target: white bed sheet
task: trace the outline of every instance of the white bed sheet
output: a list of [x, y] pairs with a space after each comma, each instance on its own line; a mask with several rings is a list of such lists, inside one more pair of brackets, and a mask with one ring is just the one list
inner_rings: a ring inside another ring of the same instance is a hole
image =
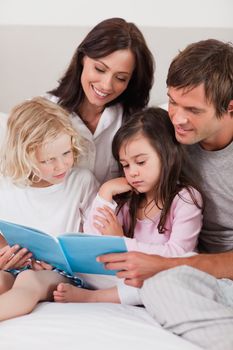
[[150, 350], [199, 350], [201, 349], [162, 329], [149, 315], [144, 308], [105, 303], [80, 304], [72, 303], [67, 304], [43, 302], [39, 304], [31, 314], [6, 321], [0, 323], [0, 348], [6, 350], [53, 350], [80, 349], [89, 350], [94, 349], [129, 350], [133, 349]]

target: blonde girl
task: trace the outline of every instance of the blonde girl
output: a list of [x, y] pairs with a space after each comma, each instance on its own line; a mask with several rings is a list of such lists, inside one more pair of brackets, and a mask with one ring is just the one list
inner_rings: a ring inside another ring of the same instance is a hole
[[[79, 156], [83, 152], [82, 139], [72, 126], [67, 112], [61, 107], [41, 97], [37, 97], [17, 105], [9, 115], [5, 145], [2, 151], [0, 187], [0, 219], [32, 227], [49, 233], [55, 236], [61, 233], [70, 232], [78, 232], [82, 227], [82, 223], [89, 204], [97, 192], [97, 183], [90, 171], [78, 167]], [[54, 270], [44, 262], [40, 264], [33, 264], [30, 269], [0, 271], [0, 321], [31, 312], [40, 300], [52, 300], [52, 292], [58, 283], [67, 281], [70, 279]], [[2, 237], [0, 243], [3, 249], [7, 250], [5, 241]], [[78, 278], [75, 283], [82, 284]]]

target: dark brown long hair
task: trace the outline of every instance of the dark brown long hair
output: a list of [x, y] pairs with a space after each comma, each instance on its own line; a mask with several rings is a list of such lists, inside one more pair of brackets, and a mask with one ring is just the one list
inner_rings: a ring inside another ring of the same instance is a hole
[[[158, 229], [159, 233], [164, 233], [166, 229], [165, 224], [173, 199], [177, 194], [181, 197], [180, 191], [184, 188], [189, 192], [193, 203], [199, 208], [201, 208], [196, 199], [194, 189], [201, 191], [197, 182], [194, 170], [189, 162], [184, 146], [179, 143], [176, 139], [174, 129], [167, 112], [160, 108], [154, 108], [152, 107], [136, 113], [129, 118], [121, 127], [117, 132], [113, 140], [112, 147], [113, 156], [117, 160], [122, 176], [124, 176], [123, 169], [119, 161], [119, 153], [121, 146], [138, 134], [146, 137], [159, 156], [161, 163], [161, 168], [159, 180], [154, 189], [154, 200], [157, 207], [161, 210], [161, 214]], [[136, 222], [137, 210], [145, 197], [144, 193], [130, 192], [120, 195], [115, 198], [118, 204], [119, 211], [126, 202], [129, 206], [129, 220], [128, 227], [124, 227], [125, 235], [132, 238], [134, 235], [134, 230]], [[185, 201], [188, 199], [181, 198]]]
[[153, 56], [148, 47], [142, 33], [134, 23], [130, 23], [121, 18], [110, 18], [99, 23], [91, 30], [77, 48], [66, 72], [59, 82], [59, 86], [49, 93], [59, 97], [59, 104], [70, 112], [77, 111], [84, 98], [84, 92], [81, 83], [81, 76], [83, 68], [83, 57], [87, 56], [93, 59], [107, 56], [117, 50], [130, 49], [135, 57], [135, 68], [126, 90], [119, 96], [108, 104], [108, 106], [113, 105], [119, 102], [123, 107], [123, 115], [127, 116], [145, 107], [149, 100], [149, 94], [153, 84], [154, 72], [154, 61]]

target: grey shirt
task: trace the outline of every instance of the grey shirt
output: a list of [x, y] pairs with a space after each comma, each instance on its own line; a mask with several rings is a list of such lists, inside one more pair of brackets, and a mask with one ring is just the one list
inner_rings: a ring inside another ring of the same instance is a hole
[[233, 177], [233, 142], [223, 149], [218, 151], [208, 151], [204, 150], [197, 144], [191, 146], [187, 146], [193, 165], [197, 170], [201, 177], [201, 184], [203, 191], [205, 203], [203, 227], [199, 237], [199, 247], [200, 251], [209, 252], [220, 252], [229, 250], [233, 250]]

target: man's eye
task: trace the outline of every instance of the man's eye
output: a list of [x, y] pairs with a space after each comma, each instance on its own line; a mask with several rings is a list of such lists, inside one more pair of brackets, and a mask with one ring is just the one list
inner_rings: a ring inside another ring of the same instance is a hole
[[175, 105], [176, 104], [174, 100], [173, 102], [173, 100], [169, 99], [168, 103], [172, 105]]
[[200, 113], [200, 111], [195, 109], [190, 109], [191, 113], [196, 114], [196, 115]]

